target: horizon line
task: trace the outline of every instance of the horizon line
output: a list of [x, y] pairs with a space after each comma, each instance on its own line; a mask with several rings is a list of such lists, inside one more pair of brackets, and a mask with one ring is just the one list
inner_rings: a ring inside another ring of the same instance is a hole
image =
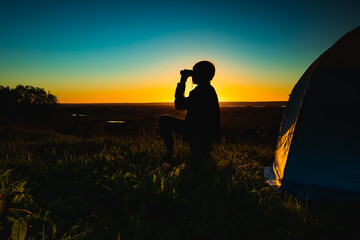
[[[69, 102], [63, 103], [59, 102], [58, 104], [172, 104], [175, 102], [171, 101], [168, 102], [112, 102], [114, 103], [106, 102], [103, 103], [99, 102], [83, 102], [79, 103], [73, 102]], [[219, 101], [219, 103], [284, 103], [289, 101]]]

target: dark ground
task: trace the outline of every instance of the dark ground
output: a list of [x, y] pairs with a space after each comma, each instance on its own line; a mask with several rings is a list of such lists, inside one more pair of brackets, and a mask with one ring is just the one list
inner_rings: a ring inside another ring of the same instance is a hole
[[[98, 133], [106, 133], [112, 135], [127, 134], [133, 132], [144, 132], [156, 135], [158, 130], [158, 120], [161, 115], [168, 115], [184, 119], [187, 111], [180, 111], [175, 109], [173, 103], [151, 103], [147, 104], [59, 104], [52, 124], [58, 132], [86, 136], [91, 136]], [[275, 150], [282, 117], [286, 106], [286, 102], [229, 102], [220, 104], [221, 110], [221, 120], [222, 138], [223, 142], [242, 142], [247, 143], [251, 142], [269, 146]], [[341, 235], [346, 239], [357, 239], [359, 233], [354, 223], [358, 221], [355, 213], [359, 213], [359, 205], [355, 202], [338, 202], [314, 201], [308, 203], [309, 210], [318, 217], [328, 227], [333, 229], [328, 231], [336, 233], [334, 239]], [[110, 123], [106, 121], [124, 121], [124, 123]], [[353, 213], [348, 210], [353, 208]]]
[[[158, 127], [158, 120], [161, 115], [168, 115], [180, 118], [185, 118], [186, 111], [179, 111], [175, 110], [173, 103], [151, 103], [149, 104], [59, 104], [52, 116], [51, 120], [47, 120], [40, 124], [39, 127], [61, 133], [84, 137], [89, 137], [103, 134], [116, 135], [145, 132], [149, 134], [157, 135]], [[236, 143], [260, 143], [261, 146], [268, 145], [275, 151], [277, 138], [279, 131], [283, 113], [285, 109], [286, 102], [259, 102], [255, 103], [221, 103], [222, 142], [227, 144]], [[326, 233], [326, 238], [331, 239], [338, 239], [339, 235], [344, 239], [358, 239], [359, 233], [357, 228], [359, 221], [358, 215], [360, 206], [356, 203], [315, 201], [306, 203], [312, 215], [317, 216]], [[0, 125], [8, 125], [7, 120], [0, 120]], [[125, 121], [120, 123], [110, 123], [107, 121]]]

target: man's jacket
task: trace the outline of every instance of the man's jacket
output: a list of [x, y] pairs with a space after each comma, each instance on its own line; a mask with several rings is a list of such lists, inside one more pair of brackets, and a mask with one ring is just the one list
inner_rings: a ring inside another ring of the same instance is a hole
[[198, 86], [189, 93], [189, 97], [184, 97], [185, 87], [185, 83], [178, 83], [177, 88], [175, 94], [175, 108], [179, 110], [187, 110], [185, 121], [184, 139], [188, 141], [211, 141], [218, 140], [220, 136], [220, 112], [218, 100], [216, 92], [214, 88], [210, 84], [202, 85]]

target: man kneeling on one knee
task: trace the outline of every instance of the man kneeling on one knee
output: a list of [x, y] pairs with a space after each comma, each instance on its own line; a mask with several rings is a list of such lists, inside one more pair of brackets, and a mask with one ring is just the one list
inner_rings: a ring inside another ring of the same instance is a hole
[[[185, 121], [183, 120], [168, 116], [161, 116], [159, 120], [160, 135], [161, 135], [165, 143], [167, 150], [167, 158], [171, 160], [174, 150], [174, 144], [172, 132], [182, 133], [184, 141], [189, 143], [192, 159], [194, 161], [208, 161], [210, 152], [212, 149], [212, 142], [220, 138], [220, 110], [217, 95], [215, 89], [211, 86], [210, 82], [213, 78], [215, 73], [215, 67], [210, 61], [200, 61], [194, 65], [193, 70], [182, 70], [180, 82], [177, 85], [175, 96], [175, 108], [178, 110], [187, 110]], [[193, 83], [198, 85], [190, 92], [188, 97], [184, 97], [185, 85], [188, 77], [192, 77]]]

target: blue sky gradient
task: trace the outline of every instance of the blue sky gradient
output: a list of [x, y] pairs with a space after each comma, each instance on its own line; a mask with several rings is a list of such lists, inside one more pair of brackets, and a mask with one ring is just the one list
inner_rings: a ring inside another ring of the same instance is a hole
[[[120, 92], [132, 89], [149, 89], [149, 101], [170, 101], [174, 92], [158, 94], [159, 98], [150, 98], [154, 88], [172, 89], [178, 80], [179, 70], [183, 68], [191, 68], [196, 61], [207, 59], [213, 61], [218, 69], [214, 83], [224, 95], [223, 100], [237, 101], [256, 100], [267, 100], [257, 97], [245, 99], [235, 93], [229, 94], [223, 89], [247, 87], [265, 87], [282, 89], [277, 96], [271, 96], [268, 100], [285, 100], [298, 79], [310, 64], [324, 51], [347, 32], [360, 25], [360, 1], [214, 1], [79, 1], [0, 1], [0, 84], [13, 87], [19, 84], [38, 86], [54, 92], [62, 102], [78, 102], [101, 101], [101, 95], [96, 99], [76, 97], [71, 99], [71, 95], [86, 96], [86, 91], [93, 92], [98, 88], [105, 92], [111, 90], [114, 97], [103, 101], [117, 102], [128, 101], [123, 98], [116, 98], [116, 90]], [[128, 102], [147, 101], [147, 99], [134, 97]]]

